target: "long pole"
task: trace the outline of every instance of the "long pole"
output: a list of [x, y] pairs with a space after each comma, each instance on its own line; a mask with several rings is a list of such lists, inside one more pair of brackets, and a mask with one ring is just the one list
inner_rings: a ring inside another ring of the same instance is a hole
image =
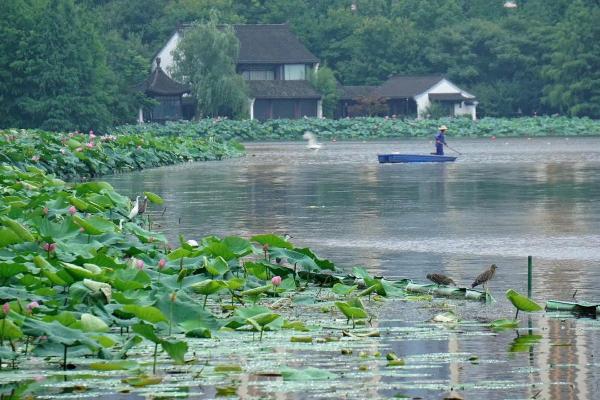
[[461, 155], [463, 154], [453, 148], [446, 144], [446, 148], [447, 147], [453, 151], [460, 155]]
[[528, 256], [528, 298], [531, 298], [532, 296], [532, 267], [533, 269], [532, 260], [532, 256]]

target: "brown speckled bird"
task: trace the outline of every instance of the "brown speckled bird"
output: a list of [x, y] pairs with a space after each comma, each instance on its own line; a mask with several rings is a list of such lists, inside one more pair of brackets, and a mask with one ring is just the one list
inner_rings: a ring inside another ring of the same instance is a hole
[[445, 286], [452, 285], [456, 285], [452, 278], [446, 276], [441, 274], [434, 273], [432, 274], [428, 274], [426, 275], [427, 279], [428, 279], [438, 285], [447, 285]]
[[473, 281], [472, 288], [482, 284], [485, 290], [485, 284], [489, 282], [495, 275], [495, 272], [497, 268], [496, 264], [492, 264], [489, 269], [478, 275], [474, 282]]

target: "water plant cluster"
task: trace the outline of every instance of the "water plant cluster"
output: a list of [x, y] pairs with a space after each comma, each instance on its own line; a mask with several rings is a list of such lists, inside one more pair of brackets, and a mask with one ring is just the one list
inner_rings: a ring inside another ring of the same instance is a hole
[[[259, 304], [262, 298], [278, 298], [289, 292], [303, 291], [312, 282], [342, 290], [344, 297], [359, 286], [345, 286], [337, 276], [323, 273], [337, 270], [332, 262], [318, 257], [308, 249], [295, 248], [291, 243], [276, 235], [257, 235], [248, 240], [238, 237], [207, 237], [198, 242], [181, 238], [176, 248], [171, 248], [164, 236], [150, 229], [151, 220], [143, 215], [134, 220], [127, 218], [132, 203], [105, 182], [69, 184], [31, 166], [24, 170], [4, 164], [0, 168], [2, 195], [0, 202], [0, 298], [2, 305], [0, 324], [0, 366], [18, 367], [21, 361], [31, 356], [43, 356], [61, 359], [60, 365], [66, 370], [69, 366], [69, 354], [114, 361], [99, 362], [97, 369], [121, 368], [118, 360], [125, 359], [131, 349], [145, 341], [153, 343], [154, 371], [158, 352], [164, 350], [175, 363], [185, 363], [188, 347], [187, 338], [210, 338], [218, 330], [248, 330], [257, 334], [257, 340], [268, 330], [290, 329], [305, 330], [303, 322], [283, 319], [274, 309]], [[391, 283], [370, 277], [364, 270], [359, 270], [369, 286], [351, 300], [335, 303], [350, 322], [370, 318], [359, 297], [394, 290]], [[155, 194], [145, 193], [156, 207], [164, 201]]]
[[227, 141], [212, 137], [201, 137], [156, 135], [149, 131], [134, 135], [121, 134], [113, 135], [97, 135], [91, 131], [87, 134], [78, 132], [66, 133], [58, 133], [39, 130], [24, 130], [10, 129], [0, 131], [0, 161], [20, 167], [34, 166], [46, 172], [65, 178], [92, 177], [111, 173], [135, 170], [174, 164], [189, 161], [219, 160], [224, 158], [240, 156], [245, 152], [243, 146], [234, 141]]
[[165, 124], [127, 125], [114, 128], [114, 133], [139, 134], [149, 132], [159, 135], [217, 137], [225, 140], [233, 138], [244, 141], [277, 140], [301, 140], [306, 131], [314, 132], [322, 140], [344, 139], [355, 140], [380, 139], [404, 137], [432, 137], [440, 125], [448, 125], [451, 137], [524, 137], [547, 136], [581, 136], [600, 135], [600, 121], [587, 118], [543, 117], [505, 118], [485, 118], [475, 121], [465, 118], [449, 118], [420, 120], [393, 118], [358, 118], [334, 120], [327, 119], [269, 120], [264, 122], [245, 120], [209, 119], [187, 122], [173, 122]]

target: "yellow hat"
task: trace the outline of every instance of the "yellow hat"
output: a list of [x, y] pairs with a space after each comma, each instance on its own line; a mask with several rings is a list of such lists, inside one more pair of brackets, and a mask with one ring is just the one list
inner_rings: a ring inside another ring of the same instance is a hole
[[448, 130], [447, 126], [443, 125], [442, 124], [439, 128], [439, 130]]

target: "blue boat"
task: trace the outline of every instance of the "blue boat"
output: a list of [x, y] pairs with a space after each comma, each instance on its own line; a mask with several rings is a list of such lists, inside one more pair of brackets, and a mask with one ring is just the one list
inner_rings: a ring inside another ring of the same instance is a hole
[[451, 162], [455, 161], [457, 157], [452, 156], [436, 155], [428, 155], [406, 154], [379, 154], [378, 157], [379, 163], [412, 163], [435, 162]]

